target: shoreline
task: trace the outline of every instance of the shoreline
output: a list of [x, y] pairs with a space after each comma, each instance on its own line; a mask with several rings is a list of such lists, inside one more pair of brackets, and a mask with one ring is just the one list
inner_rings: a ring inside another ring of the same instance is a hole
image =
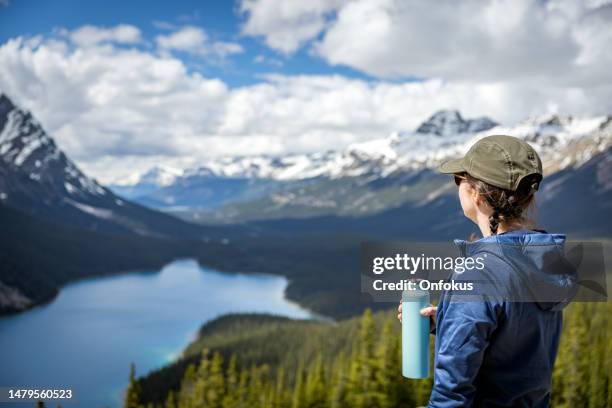
[[[27, 322], [47, 319], [46, 307], [55, 303], [64, 305], [59, 308], [52, 306], [47, 310], [53, 309], [55, 318], [66, 316], [65, 301], [72, 302], [71, 311], [80, 304], [89, 310], [88, 297], [99, 298], [97, 288], [131, 288], [149, 297], [147, 308], [135, 306], [141, 310], [141, 315], [148, 315], [147, 310], [154, 310], [159, 299], [170, 296], [179, 308], [187, 312], [182, 319], [187, 330], [168, 340], [158, 340], [164, 352], [154, 354], [142, 368], [141, 375], [164, 368], [178, 361], [190, 344], [197, 340], [201, 327], [222, 316], [246, 313], [274, 315], [294, 320], [319, 321], [321, 316], [286, 298], [286, 291], [289, 281], [286, 277], [267, 273], [246, 273], [221, 271], [200, 265], [196, 259], [188, 257], [178, 257], [160, 269], [146, 270], [119, 271], [101, 276], [83, 276], [60, 287], [55, 296], [24, 311], [33, 311], [32, 315], [14, 313], [0, 319], [11, 327], [16, 327], [22, 319]], [[217, 293], [218, 300], [209, 305], [206, 301], [194, 303], [188, 300], [197, 297], [198, 293], [203, 293], [204, 299], [210, 294]], [[104, 299], [102, 305], [108, 318], [117, 317], [113, 300], [109, 299], [110, 303]], [[248, 288], [256, 294], [246, 306], [239, 298]], [[157, 322], [153, 315], [150, 324], [157, 326], [156, 332], [165, 327], [164, 321], [172, 317], [165, 313], [165, 317]], [[170, 286], [162, 285], [148, 286], [147, 282], [157, 282], [160, 278]], [[115, 378], [121, 385], [121, 393], [127, 385], [124, 377]], [[130, 309], [131, 299], [126, 297], [122, 304]], [[186, 288], [189, 298], [183, 297], [179, 288]], [[12, 353], [10, 343], [6, 343], [5, 353]], [[81, 314], [82, 319], [90, 320], [98, 315], [89, 316]], [[20, 334], [6, 332], [6, 336], [15, 336]], [[80, 292], [77, 298], [68, 293]], [[142, 347], [132, 342], [130, 347]], [[200, 278], [200, 274], [204, 276], [214, 275], [209, 278]], [[106, 291], [105, 299], [113, 293]], [[66, 290], [66, 297], [58, 295]], [[126, 359], [118, 354], [116, 359]], [[236, 284], [237, 291], [230, 290]], [[86, 326], [79, 324], [75, 328]], [[184, 270], [187, 274], [179, 273]], [[223, 288], [228, 290], [226, 295]]]
[[28, 307], [21, 309], [0, 309], [0, 319], [10, 318], [18, 316], [22, 314], [32, 312], [40, 308], [46, 307], [56, 301], [62, 290], [69, 286], [75, 285], [92, 280], [138, 274], [154, 274], [161, 273], [166, 266], [174, 262], [185, 260], [194, 261], [200, 269], [207, 269], [216, 273], [232, 275], [255, 276], [256, 275], [282, 277], [287, 282], [283, 291], [283, 300], [306, 311], [310, 315], [313, 320], [332, 322], [337, 322], [334, 317], [322, 314], [302, 304], [296, 299], [289, 297], [287, 291], [292, 282], [286, 275], [265, 272], [231, 271], [217, 269], [203, 264], [195, 257], [176, 257], [165, 263], [158, 268], [154, 270], [140, 268], [127, 270], [114, 271], [106, 273], [96, 274], [81, 276], [69, 280], [54, 288], [54, 292], [50, 297], [35, 301]]

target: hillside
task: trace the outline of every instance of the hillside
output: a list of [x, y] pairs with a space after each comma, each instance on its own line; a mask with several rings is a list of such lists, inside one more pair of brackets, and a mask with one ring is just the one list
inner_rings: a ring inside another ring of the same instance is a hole
[[214, 260], [219, 247], [228, 247], [227, 239], [246, 234], [241, 227], [206, 227], [186, 222], [164, 213], [147, 208], [119, 197], [84, 174], [58, 147], [31, 113], [18, 108], [6, 95], [0, 93], [0, 226], [0, 314], [14, 313], [50, 300], [66, 282], [90, 276], [140, 269], [157, 269], [177, 257], [192, 256], [205, 260]]
[[84, 230], [34, 217], [4, 205], [0, 205], [0, 261], [2, 267], [0, 271], [0, 315], [19, 311], [50, 300], [56, 295], [61, 285], [69, 281], [85, 277], [138, 269], [157, 269], [177, 257], [186, 255], [188, 248], [180, 240], [167, 238], [143, 237], [136, 239], [130, 235], [104, 233]]
[[4, 94], [0, 93], [0, 201], [3, 205], [14, 208], [34, 216], [92, 231], [162, 237], [175, 236], [202, 237], [206, 236], [206, 229], [134, 203], [117, 196], [110, 190], [84, 174], [78, 167], [57, 145], [31, 113], [20, 109]]
[[[263, 407], [276, 406], [311, 407], [413, 407], [426, 404], [432, 383], [430, 378], [426, 380], [409, 380], [402, 377], [400, 367], [400, 325], [395, 318], [395, 312], [371, 313], [367, 310], [361, 318], [350, 319], [333, 324], [298, 321], [269, 316], [243, 315], [224, 316], [205, 325], [179, 361], [167, 367], [149, 374], [132, 383], [129, 392], [135, 393], [143, 407], [150, 403], [153, 407], [180, 408], [194, 405], [205, 407]], [[592, 406], [599, 407], [612, 406], [612, 374], [606, 365], [612, 356], [612, 344], [608, 340], [612, 333], [612, 303], [574, 303], [564, 313], [564, 330], [554, 371], [551, 406], [560, 407]]]
[[[421, 176], [445, 184], [436, 193], [427, 195], [423, 194], [420, 200], [382, 211], [375, 214], [360, 216], [336, 216], [332, 215], [304, 218], [284, 218], [273, 220], [256, 221], [252, 223], [266, 230], [300, 232], [314, 234], [339, 233], [368, 235], [382, 239], [439, 240], [447, 240], [459, 237], [467, 237], [475, 228], [462, 214], [455, 187], [448, 176], [430, 172]], [[562, 232], [574, 239], [580, 237], [600, 238], [612, 236], [612, 227], [609, 216], [612, 199], [612, 184], [609, 177], [612, 172], [612, 146], [602, 152], [594, 155], [587, 161], [557, 172], [544, 179], [540, 191], [536, 194], [537, 210], [533, 215], [541, 227], [552, 232]]]

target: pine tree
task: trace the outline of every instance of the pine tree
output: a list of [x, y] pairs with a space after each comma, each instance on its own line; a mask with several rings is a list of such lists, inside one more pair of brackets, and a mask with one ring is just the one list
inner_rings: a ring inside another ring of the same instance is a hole
[[391, 320], [387, 320], [384, 325], [376, 352], [376, 356], [375, 360], [376, 364], [375, 383], [374, 389], [377, 407], [384, 408], [389, 408], [397, 406], [399, 398], [397, 388], [398, 384], [397, 380], [400, 375], [400, 369], [396, 351], [398, 342], [393, 332], [393, 322]]
[[605, 351], [604, 347], [605, 343], [606, 316], [602, 313], [596, 313], [597, 311], [593, 306], [590, 312], [593, 316], [591, 322], [589, 330], [591, 337], [591, 345], [588, 349], [588, 354], [585, 353], [585, 357], [588, 357], [590, 370], [589, 369], [588, 408], [599, 408], [605, 406], [606, 380], [606, 373], [603, 366]]
[[134, 363], [131, 363], [130, 368], [129, 380], [129, 384], [126, 392], [124, 404], [124, 408], [139, 408], [140, 396], [140, 385], [137, 381], [135, 373], [135, 367]]
[[197, 372], [197, 368], [195, 364], [192, 363], [188, 365], [182, 380], [178, 396], [178, 404], [179, 408], [193, 408], [195, 405], [193, 400], [193, 396], [194, 384], [196, 378]]
[[207, 408], [222, 408], [222, 401], [225, 394], [225, 380], [223, 372], [223, 360], [221, 355], [219, 352], [215, 352], [211, 361], [208, 375], [204, 379], [205, 397], [204, 401]]
[[359, 335], [353, 352], [350, 379], [347, 388], [348, 400], [351, 406], [357, 408], [368, 408], [376, 405], [376, 396], [373, 387], [375, 383], [376, 371], [376, 365], [374, 359], [374, 345], [375, 327], [371, 310], [366, 308], [361, 320]]
[[285, 387], [286, 387], [285, 380], [285, 368], [281, 365], [277, 370], [276, 382], [275, 391], [275, 397], [273, 406], [278, 408], [282, 407], [286, 407], [289, 403], [287, 393]]
[[197, 369], [193, 382], [193, 387], [190, 399], [192, 407], [204, 406], [206, 399], [207, 385], [207, 381], [209, 373], [210, 366], [209, 353], [209, 349], [203, 349], [201, 356], [200, 364]]
[[325, 375], [321, 353], [319, 351], [315, 360], [307, 376], [305, 390], [305, 405], [310, 408], [324, 407], [325, 401]]
[[203, 406], [205, 404], [206, 392], [207, 388], [206, 383], [210, 366], [210, 362], [208, 357], [209, 351], [208, 349], [204, 349], [201, 354], [200, 363], [197, 367], [193, 364], [189, 365], [182, 381], [179, 396], [179, 408], [195, 408]]
[[253, 365], [251, 379], [251, 383], [249, 388], [249, 392], [251, 396], [251, 400], [253, 401], [253, 406], [264, 407], [268, 407], [268, 395], [267, 380], [270, 370], [268, 364], [263, 365], [258, 367]]
[[164, 408], [177, 408], [176, 403], [176, 397], [174, 391], [170, 390], [167, 396], [164, 404]]
[[273, 381], [269, 377], [267, 372], [263, 378], [264, 390], [264, 398], [262, 402], [262, 406], [267, 408], [271, 408], [277, 406], [276, 391]]
[[245, 368], [243, 368], [240, 373], [240, 377], [238, 385], [238, 389], [236, 393], [237, 401], [238, 401], [237, 406], [238, 408], [248, 407], [248, 400], [249, 384], [250, 380], [249, 375], [249, 371]]
[[334, 361], [331, 372], [332, 372], [331, 376], [330, 385], [331, 392], [329, 394], [327, 405], [331, 408], [348, 408], [348, 405], [346, 401], [346, 390], [347, 374], [349, 369], [349, 365], [346, 361], [345, 355], [342, 351]]
[[570, 363], [565, 368], [564, 376], [566, 381], [563, 391], [563, 398], [567, 407], [574, 407], [582, 405], [587, 397], [586, 389], [588, 367], [588, 359], [583, 357], [589, 346], [588, 337], [587, 321], [589, 317], [584, 303], [575, 303], [573, 306], [573, 313], [569, 313], [569, 331], [568, 335], [569, 347], [569, 355]]
[[239, 374], [237, 368], [237, 358], [235, 354], [233, 354], [230, 359], [227, 369], [226, 374], [226, 393], [223, 398], [222, 405], [223, 408], [235, 408], [238, 406], [239, 398]]
[[304, 365], [303, 360], [300, 359], [296, 372], [294, 389], [292, 399], [292, 408], [305, 408], [305, 403], [304, 405], [305, 397], [305, 380], [304, 369]]

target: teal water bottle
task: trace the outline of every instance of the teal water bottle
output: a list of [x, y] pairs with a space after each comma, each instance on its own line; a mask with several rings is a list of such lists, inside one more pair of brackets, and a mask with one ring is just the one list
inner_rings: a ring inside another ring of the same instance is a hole
[[402, 295], [402, 375], [407, 378], [417, 379], [422, 378], [427, 378], [429, 375], [429, 350], [430, 318], [421, 316], [420, 311], [421, 309], [430, 305], [430, 301], [429, 292], [420, 290], [405, 290]]

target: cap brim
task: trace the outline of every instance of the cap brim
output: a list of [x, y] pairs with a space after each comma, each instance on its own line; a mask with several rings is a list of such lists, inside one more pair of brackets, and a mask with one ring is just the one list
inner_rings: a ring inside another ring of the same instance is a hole
[[441, 163], [438, 167], [438, 171], [441, 173], [449, 174], [465, 172], [463, 164], [463, 158], [459, 159], [452, 159]]

